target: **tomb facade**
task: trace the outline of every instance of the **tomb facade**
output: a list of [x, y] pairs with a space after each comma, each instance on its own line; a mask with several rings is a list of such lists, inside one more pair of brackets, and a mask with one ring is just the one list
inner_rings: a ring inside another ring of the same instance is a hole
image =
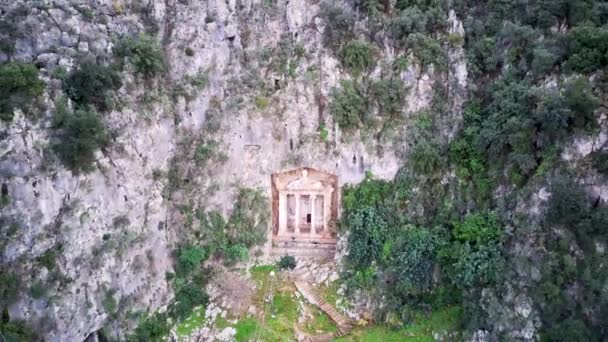
[[337, 176], [332, 174], [307, 167], [276, 173], [271, 176], [272, 190], [272, 243], [273, 251], [280, 253], [294, 255], [312, 253], [316, 250], [329, 251], [335, 250], [336, 238], [336, 222], [338, 214], [339, 189]]

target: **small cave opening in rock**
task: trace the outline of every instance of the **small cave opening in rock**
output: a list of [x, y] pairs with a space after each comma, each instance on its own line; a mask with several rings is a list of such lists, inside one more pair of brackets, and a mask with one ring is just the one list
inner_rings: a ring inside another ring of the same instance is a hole
[[1, 196], [4, 197], [8, 197], [8, 185], [5, 183], [3, 183], [1, 187]]

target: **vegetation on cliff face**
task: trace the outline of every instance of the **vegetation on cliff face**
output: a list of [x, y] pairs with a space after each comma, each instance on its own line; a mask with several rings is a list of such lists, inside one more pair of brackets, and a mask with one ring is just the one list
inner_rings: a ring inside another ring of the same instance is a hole
[[[300, 63], [314, 55], [333, 54], [340, 78], [326, 100], [319, 90], [319, 117], [329, 113], [348, 138], [366, 135], [383, 143], [390, 139], [402, 159], [402, 168], [392, 181], [375, 179], [370, 173], [362, 183], [343, 188], [340, 230], [347, 234], [349, 247], [343, 279], [349, 290], [363, 290], [388, 303], [375, 314], [389, 326], [354, 332], [364, 340], [400, 338], [416, 329], [412, 322], [436, 325], [435, 317], [447, 317], [453, 326], [460, 324], [466, 338], [480, 332], [490, 340], [535, 339], [550, 341], [598, 341], [608, 339], [608, 253], [608, 205], [597, 189], [607, 184], [608, 154], [605, 138], [608, 84], [608, 5], [600, 0], [481, 1], [397, 0], [351, 0], [343, 2], [324, 1], [319, 4], [323, 47], [308, 50], [290, 33], [277, 37], [275, 46], [249, 52], [251, 25], [229, 38], [231, 66], [250, 67], [219, 88], [230, 97], [211, 96], [200, 136], [179, 142], [192, 148], [178, 157], [191, 158], [199, 172], [170, 162], [164, 196], [184, 222], [173, 257], [173, 271], [165, 275], [174, 296], [165, 312], [134, 317], [139, 324], [128, 338], [133, 341], [157, 341], [166, 337], [172, 325], [190, 320], [194, 308], [203, 313], [210, 297], [203, 290], [212, 275], [204, 265], [210, 258], [229, 266], [249, 259], [252, 248], [264, 242], [269, 218], [268, 201], [260, 191], [244, 188], [238, 190], [229, 216], [187, 198], [193, 176], [205, 175], [199, 170], [225, 163], [222, 142], [208, 136], [222, 130], [223, 109], [237, 110], [248, 103], [259, 112], [271, 112], [276, 101], [274, 93], [296, 79]], [[125, 73], [146, 84], [145, 100], [155, 97], [156, 88], [164, 88], [169, 64], [157, 37], [144, 34], [119, 37], [97, 56], [79, 42], [70, 42], [69, 53], [50, 45], [38, 59], [19, 57], [28, 46], [17, 45], [32, 10], [48, 15], [60, 27], [45, 4], [31, 8], [25, 5], [12, 8], [0, 18], [0, 49], [4, 62], [0, 66], [0, 120], [9, 126], [19, 110], [33, 123], [48, 112], [49, 148], [73, 174], [94, 171], [98, 157], [116, 140], [107, 120], [125, 104], [124, 93], [132, 90]], [[65, 287], [74, 280], [64, 275], [57, 262], [64, 250], [61, 242], [51, 241], [31, 263], [50, 273], [44, 282], [33, 278], [30, 284], [8, 265], [0, 266], [0, 331], [5, 339], [32, 340], [38, 338], [25, 323], [9, 316], [7, 309], [25, 292], [34, 300], [44, 299], [51, 284]], [[292, 336], [295, 303], [290, 293], [276, 296], [277, 310], [264, 327], [271, 339]], [[193, 100], [198, 92], [211, 83], [221, 83], [214, 70], [201, 70], [166, 89], [175, 102]], [[405, 87], [406, 77], [431, 86], [430, 103], [407, 113], [408, 97], [420, 90]], [[454, 97], [455, 58], [466, 57], [467, 85], [463, 109]], [[117, 312], [126, 305], [113, 289], [102, 289], [101, 307], [110, 319], [123, 319]], [[87, 5], [70, 11], [81, 20], [94, 20], [108, 32], [111, 28]], [[237, 326], [237, 339], [247, 340], [260, 323], [248, 318]], [[21, 227], [12, 217], [0, 219], [2, 232], [10, 240]], [[94, 269], [113, 236], [104, 233], [102, 243], [90, 252]], [[158, 29], [149, 9], [138, 3], [141, 20], [152, 33]], [[318, 136], [327, 148], [330, 130], [320, 118]], [[194, 47], [179, 46], [191, 60], [206, 53]], [[276, 15], [276, 2], [263, 0], [264, 15]], [[580, 156], [571, 147], [589, 142], [591, 152]], [[70, 205], [63, 203], [55, 222], [58, 230]], [[3, 183], [0, 210], [12, 201]], [[55, 102], [51, 109], [40, 106], [45, 95]], [[129, 223], [125, 217], [115, 217], [114, 229]], [[205, 22], [217, 27], [215, 14], [208, 12]], [[312, 66], [306, 72], [310, 79], [322, 78]], [[71, 35], [59, 28], [58, 40], [70, 40]], [[113, 18], [126, 10], [113, 2]], [[454, 18], [462, 19], [465, 35], [460, 34]], [[174, 24], [168, 19], [165, 30], [169, 40]], [[204, 190], [210, 193], [220, 187], [215, 183]], [[293, 262], [285, 258], [283, 267], [292, 268]], [[278, 77], [265, 83], [264, 76]], [[69, 63], [59, 59], [70, 54]], [[155, 170], [154, 179], [165, 174]]]
[[[606, 279], [602, 271], [608, 262], [605, 252], [608, 205], [600, 197], [592, 199], [587, 189], [576, 180], [604, 173], [605, 145], [591, 154], [592, 164], [561, 161], [562, 151], [577, 138], [592, 137], [598, 133], [600, 114], [606, 111], [606, 60], [608, 7], [600, 1], [549, 1], [530, 3], [492, 1], [481, 3], [462, 0], [454, 2], [454, 10], [464, 22], [469, 88], [462, 126], [454, 139], [441, 138], [437, 124], [443, 114], [436, 103], [414, 123], [403, 171], [391, 182], [368, 179], [361, 184], [343, 189], [342, 229], [349, 232], [348, 277], [350, 286], [391, 295], [385, 316], [407, 321], [412, 307], [429, 307], [435, 309], [454, 303], [465, 304], [464, 324], [468, 331], [486, 330], [496, 337], [509, 338], [510, 331], [494, 331], [493, 312], [482, 303], [482, 290], [504, 293], [510, 285], [531, 298], [540, 321], [533, 324], [544, 340], [601, 340], [608, 336], [607, 327], [601, 318], [608, 314], [608, 298], [605, 294]], [[398, 53], [412, 54], [420, 65], [442, 69], [445, 44], [457, 41], [445, 32], [446, 7], [439, 1], [398, 1], [395, 9], [381, 1], [357, 1], [355, 10], [368, 17], [371, 44], [387, 33]], [[366, 117], [367, 111], [342, 110], [343, 97], [335, 96], [330, 107], [337, 120], [347, 128], [360, 127], [358, 117]], [[532, 206], [531, 194], [542, 188], [551, 192], [545, 216], [519, 208]], [[327, 47], [345, 46], [337, 51], [339, 58], [350, 44], [332, 37], [346, 37], [333, 33], [325, 35]], [[519, 269], [523, 258], [537, 259], [539, 278]], [[344, 26], [331, 25], [332, 30], [352, 30], [344, 20]], [[332, 18], [340, 18], [339, 9], [333, 8]], [[527, 251], [516, 250], [523, 244], [528, 244]]]

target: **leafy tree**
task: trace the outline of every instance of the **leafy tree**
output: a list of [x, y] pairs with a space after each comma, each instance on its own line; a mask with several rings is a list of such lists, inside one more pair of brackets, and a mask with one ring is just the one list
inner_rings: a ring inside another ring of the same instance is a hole
[[340, 46], [354, 38], [353, 30], [355, 22], [353, 15], [350, 13], [345, 12], [345, 10], [329, 2], [321, 2], [319, 13], [326, 26], [323, 32], [323, 42], [324, 46], [334, 51], [338, 50]]
[[157, 75], [166, 70], [164, 53], [156, 40], [152, 37], [145, 35], [141, 35], [136, 38], [127, 38], [122, 40], [115, 50], [115, 54], [120, 57], [125, 58], [134, 66], [136, 72], [146, 77], [152, 77]]
[[12, 120], [13, 116], [13, 112], [15, 108], [19, 108], [23, 109], [27, 112], [31, 105], [32, 101], [34, 101], [44, 92], [45, 83], [39, 79], [38, 70], [34, 65], [25, 63], [13, 62], [0, 65], [0, 92], [3, 96], [0, 100], [0, 119], [6, 121]]
[[122, 86], [120, 75], [111, 67], [102, 65], [97, 63], [91, 59], [85, 59], [78, 67], [70, 72], [63, 85], [64, 90], [68, 97], [80, 108], [87, 110], [89, 106], [93, 106], [97, 109], [103, 112], [111, 110], [114, 105], [112, 93]]
[[206, 260], [208, 256], [206, 250], [200, 247], [196, 246], [190, 246], [186, 245], [177, 249], [177, 261], [176, 272], [179, 277], [184, 277], [190, 274], [198, 268], [202, 266], [202, 262]]
[[375, 64], [375, 51], [372, 46], [361, 40], [352, 40], [340, 49], [337, 54], [338, 58], [344, 67], [350, 70], [354, 75], [358, 75], [363, 72], [371, 69]]
[[395, 274], [398, 282], [397, 286], [399, 291], [403, 291], [407, 293], [413, 293], [426, 292], [431, 289], [433, 268], [437, 257], [437, 251], [442, 243], [439, 235], [426, 228], [411, 226], [407, 226], [397, 234], [396, 241], [389, 240], [390, 249], [384, 251], [390, 258], [390, 268]]
[[392, 77], [385, 78], [372, 82], [370, 86], [370, 96], [378, 107], [379, 114], [386, 117], [394, 119], [399, 119], [402, 113], [406, 94], [406, 90], [403, 83], [399, 77], [395, 76], [390, 76]]
[[209, 301], [209, 297], [199, 285], [191, 283], [187, 283], [176, 292], [174, 305], [171, 308], [171, 313], [176, 317], [180, 319], [185, 318], [192, 313], [193, 308], [197, 306], [206, 306]]
[[54, 125], [59, 131], [58, 140], [53, 146], [54, 151], [56, 152], [66, 167], [75, 172], [86, 172], [91, 170], [95, 161], [95, 154], [98, 149], [102, 149], [109, 144], [109, 139], [102, 121], [94, 111], [90, 110], [78, 110], [72, 112], [64, 108], [60, 108], [55, 112]]
[[349, 232], [348, 242], [349, 248], [348, 260], [355, 269], [363, 269], [370, 266], [375, 260], [379, 260], [382, 254], [383, 246], [387, 237], [388, 227], [386, 223], [377, 210], [372, 207], [363, 207], [349, 214], [345, 223]]
[[584, 25], [573, 28], [567, 35], [567, 57], [566, 66], [576, 72], [589, 73], [604, 67], [608, 64], [608, 29], [596, 27], [588, 25]]
[[340, 87], [332, 89], [331, 94], [330, 92], [331, 101], [329, 105], [329, 110], [332, 116], [342, 129], [347, 130], [352, 130], [359, 127], [366, 117], [368, 106], [367, 100], [357, 85], [351, 81], [344, 80], [340, 82]]
[[128, 341], [133, 342], [158, 342], [163, 341], [169, 333], [171, 328], [167, 322], [167, 315], [163, 313], [157, 313], [140, 322], [140, 323], [136, 328], [131, 336], [129, 336]]
[[430, 175], [438, 171], [441, 167], [443, 162], [438, 144], [433, 141], [422, 140], [413, 147], [410, 153], [410, 161], [413, 170], [419, 174]]

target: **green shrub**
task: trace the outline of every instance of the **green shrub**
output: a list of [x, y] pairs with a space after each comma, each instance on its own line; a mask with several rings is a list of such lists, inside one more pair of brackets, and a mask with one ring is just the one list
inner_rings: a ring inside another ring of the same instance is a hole
[[21, 108], [27, 113], [31, 106], [32, 102], [36, 100], [43, 92], [45, 87], [45, 83], [39, 79], [38, 70], [34, 65], [30, 64], [15, 62], [11, 62], [0, 65], [0, 92], [2, 95], [0, 99], [0, 119], [6, 121], [11, 121], [13, 117], [13, 112], [15, 108]]
[[102, 305], [106, 313], [110, 315], [114, 315], [118, 309], [118, 305], [116, 300], [114, 296], [116, 291], [114, 290], [109, 290], [105, 292], [105, 295], [102, 301]]
[[608, 65], [608, 29], [604, 28], [587, 25], [583, 25], [572, 29], [567, 36], [567, 57], [566, 66], [574, 71], [584, 73], [591, 73]]
[[140, 74], [146, 77], [153, 77], [165, 71], [166, 70], [164, 53], [156, 40], [152, 37], [143, 34], [136, 38], [126, 38], [121, 41], [116, 48], [115, 53], [118, 57], [125, 58], [134, 66], [136, 73]]
[[256, 107], [260, 110], [263, 110], [267, 108], [270, 102], [270, 101], [267, 97], [261, 96], [256, 96], [255, 99], [255, 103]]
[[210, 140], [205, 143], [201, 143], [196, 149], [194, 155], [197, 166], [201, 167], [205, 167], [209, 162], [218, 157], [218, 151], [217, 153], [218, 145], [216, 141]]
[[2, 340], [8, 342], [36, 341], [40, 341], [40, 338], [34, 330], [23, 321], [15, 320], [11, 320], [7, 310], [3, 309], [2, 321], [0, 321], [0, 336], [2, 336]]
[[340, 46], [354, 38], [354, 26], [355, 22], [354, 17], [351, 13], [346, 13], [342, 8], [337, 6], [330, 2], [321, 2], [319, 14], [325, 25], [325, 28], [323, 32], [323, 42], [324, 46], [336, 52]]
[[120, 75], [111, 67], [99, 64], [90, 59], [85, 59], [78, 67], [70, 72], [63, 84], [64, 91], [71, 100], [80, 108], [87, 111], [89, 106], [93, 106], [97, 109], [103, 112], [110, 110], [114, 107], [115, 103], [112, 93], [122, 86]]
[[409, 51], [411, 51], [416, 59], [423, 69], [432, 64], [441, 71], [447, 66], [447, 54], [438, 41], [430, 36], [419, 33], [415, 33], [408, 36], [406, 45]]
[[1, 273], [0, 271], [0, 304], [4, 304], [3, 306], [7, 304], [11, 304], [16, 301], [21, 290], [21, 280], [16, 273], [9, 271], [3, 268]]
[[230, 244], [235, 245], [242, 245], [248, 247], [261, 244], [266, 241], [267, 223], [269, 218], [268, 205], [268, 200], [261, 191], [257, 190], [242, 188], [238, 192], [232, 213], [227, 223], [226, 230], [226, 235]]
[[39, 282], [34, 282], [30, 287], [30, 295], [35, 299], [39, 299], [43, 297], [46, 293], [46, 289], [43, 284]]
[[186, 284], [177, 291], [175, 297], [175, 302], [171, 309], [170, 313], [179, 319], [183, 319], [189, 316], [194, 308], [197, 306], [206, 306], [209, 301], [209, 297], [200, 286], [192, 283]]
[[353, 40], [349, 42], [339, 50], [337, 55], [343, 67], [347, 69], [355, 75], [359, 75], [363, 72], [368, 71], [375, 65], [376, 61], [375, 54], [375, 50], [372, 46], [365, 42], [360, 40]]
[[386, 258], [390, 259], [389, 264], [389, 269], [396, 274], [398, 292], [402, 291], [406, 293], [414, 293], [427, 292], [431, 289], [433, 269], [437, 256], [437, 251], [442, 243], [439, 235], [426, 228], [411, 226], [406, 226], [403, 230], [397, 233], [396, 240], [388, 240], [387, 242], [390, 249], [384, 251]]
[[105, 148], [110, 142], [103, 123], [98, 115], [93, 110], [79, 110], [73, 112], [66, 110], [57, 110], [55, 114], [54, 121], [55, 128], [59, 130], [57, 142], [53, 144], [53, 149], [58, 155], [66, 167], [75, 172], [84, 172], [92, 170], [95, 159], [95, 154], [97, 150]]
[[608, 152], [604, 151], [595, 151], [590, 154], [590, 155], [594, 168], [600, 173], [606, 176], [608, 176]]
[[455, 223], [453, 233], [455, 238], [463, 242], [467, 242], [479, 245], [483, 245], [499, 241], [503, 235], [502, 228], [495, 213], [475, 213], [466, 216], [462, 222]]
[[404, 103], [407, 92], [402, 81], [399, 77], [394, 76], [389, 78], [385, 78], [371, 83], [370, 88], [370, 96], [378, 107], [378, 114], [386, 117], [397, 120], [401, 119], [402, 112], [404, 107]]
[[278, 269], [281, 270], [289, 269], [292, 270], [296, 267], [296, 260], [294, 256], [286, 255], [280, 258], [277, 264]]
[[359, 127], [366, 118], [368, 108], [368, 104], [367, 100], [362, 93], [357, 84], [350, 81], [344, 80], [340, 82], [340, 87], [332, 89], [330, 96], [331, 97], [329, 107], [330, 114], [343, 130], [349, 131]]
[[208, 258], [208, 254], [206, 250], [201, 247], [195, 246], [184, 246], [177, 249], [177, 259], [176, 274], [180, 277], [184, 277], [191, 273], [202, 266], [202, 262]]
[[159, 342], [164, 341], [169, 334], [171, 328], [167, 322], [167, 316], [163, 313], [157, 313], [141, 321], [134, 331], [132, 335], [128, 337], [128, 342]]
[[49, 271], [51, 271], [55, 268], [57, 256], [58, 256], [58, 250], [53, 247], [51, 247], [43, 253], [37, 258], [38, 263]]
[[372, 207], [364, 207], [353, 212], [349, 213], [347, 218], [344, 223], [349, 232], [348, 239], [349, 252], [347, 260], [352, 267], [359, 270], [369, 267], [375, 260], [379, 260], [382, 254], [383, 247], [387, 238], [388, 229], [388, 225], [377, 210]]
[[586, 78], [580, 77], [567, 83], [563, 92], [563, 97], [565, 105], [574, 113], [574, 118], [568, 125], [578, 128], [594, 128], [597, 124], [594, 115], [594, 111], [600, 104], [598, 99], [594, 95], [591, 86]]
[[442, 167], [443, 159], [438, 145], [432, 141], [423, 140], [415, 145], [410, 153], [409, 159], [413, 170], [419, 174], [426, 175], [431, 175], [438, 171]]
[[235, 245], [229, 245], [224, 248], [224, 253], [227, 264], [231, 265], [237, 262], [242, 262], [248, 260], [249, 256], [249, 251], [247, 247], [241, 244], [237, 244]]

